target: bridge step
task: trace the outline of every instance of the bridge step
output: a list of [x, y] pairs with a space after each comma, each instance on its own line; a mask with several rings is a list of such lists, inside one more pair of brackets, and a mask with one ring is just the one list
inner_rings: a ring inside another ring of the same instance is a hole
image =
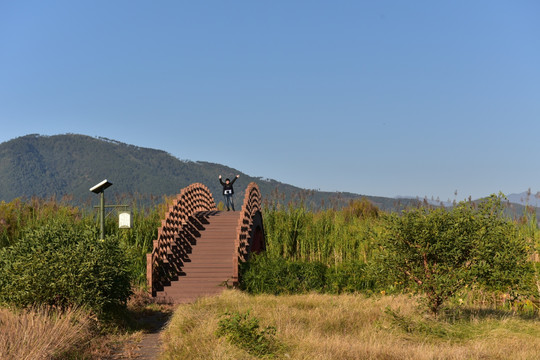
[[235, 250], [234, 246], [237, 234], [237, 227], [241, 212], [214, 212], [199, 219], [198, 228], [194, 234], [198, 235], [190, 245], [182, 246], [174, 245], [167, 251], [170, 257], [169, 262], [174, 262], [175, 253], [179, 253], [181, 263], [179, 267], [181, 272], [178, 276], [178, 280], [171, 281], [170, 286], [165, 286], [163, 290], [156, 292], [156, 301], [170, 303], [186, 303], [194, 301], [199, 297], [218, 294], [224, 291], [227, 280], [230, 285], [233, 274], [233, 259], [235, 255]]

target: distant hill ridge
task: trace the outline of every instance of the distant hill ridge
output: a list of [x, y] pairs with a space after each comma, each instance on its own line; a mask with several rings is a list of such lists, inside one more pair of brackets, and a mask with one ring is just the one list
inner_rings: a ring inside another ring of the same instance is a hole
[[[75, 201], [85, 201], [93, 198], [89, 188], [104, 179], [110, 180], [115, 185], [106, 191], [109, 196], [137, 193], [158, 196], [176, 194], [184, 187], [194, 182], [201, 182], [209, 187], [217, 201], [221, 200], [218, 175], [231, 176], [235, 174], [242, 175], [235, 185], [237, 192], [243, 191], [249, 182], [256, 181], [261, 189], [264, 198], [277, 191], [281, 194], [283, 201], [288, 201], [296, 194], [302, 193], [307, 194], [306, 190], [276, 181], [249, 176], [236, 169], [210, 162], [181, 160], [162, 150], [140, 147], [105, 138], [96, 138], [84, 135], [70, 134], [47, 136], [32, 134], [10, 140], [0, 144], [0, 200], [9, 201], [18, 197], [61, 197], [65, 195], [73, 196]], [[308, 199], [314, 207], [323, 203], [327, 206], [334, 204], [343, 205], [352, 199], [363, 197], [358, 194], [309, 191]], [[414, 199], [396, 199], [381, 197], [365, 196], [382, 209], [389, 210], [405, 207], [416, 203]]]

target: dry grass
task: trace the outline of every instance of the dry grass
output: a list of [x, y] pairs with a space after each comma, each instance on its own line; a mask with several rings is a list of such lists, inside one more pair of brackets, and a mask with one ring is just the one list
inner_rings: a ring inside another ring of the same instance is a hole
[[194, 304], [179, 306], [164, 335], [164, 348], [163, 359], [252, 359], [250, 355], [215, 335], [219, 318], [226, 311], [245, 311], [250, 309], [252, 315], [260, 319], [261, 326], [275, 326], [277, 330], [277, 339], [284, 346], [274, 358], [293, 359], [512, 359], [540, 359], [540, 320], [536, 318], [522, 318], [511, 313], [487, 309], [466, 309], [450, 318], [436, 320], [425, 316], [417, 309], [415, 300], [405, 296], [392, 297], [388, 296], [367, 298], [360, 295], [342, 295], [338, 296], [314, 294], [307, 295], [277, 296], [266, 295], [250, 296], [237, 291], [226, 291], [221, 296], [202, 299]]
[[92, 335], [93, 319], [85, 312], [79, 309], [69, 309], [63, 312], [45, 309], [36, 309], [16, 311], [0, 308], [0, 359], [26, 359], [30, 360], [49, 359], [76, 351], [80, 346], [88, 344]]
[[[112, 328], [110, 323], [107, 331], [102, 328], [103, 324], [98, 322], [95, 318], [80, 309], [76, 310], [58, 311], [48, 309], [14, 310], [0, 308], [0, 360], [18, 360], [27, 359], [31, 360], [48, 359], [108, 359], [137, 359], [140, 355], [140, 345], [144, 335], [144, 330], [135, 330], [146, 325], [138, 323], [138, 319], [132, 319], [136, 324], [131, 328]], [[140, 297], [129, 304], [142, 316], [151, 310], [145, 298]]]

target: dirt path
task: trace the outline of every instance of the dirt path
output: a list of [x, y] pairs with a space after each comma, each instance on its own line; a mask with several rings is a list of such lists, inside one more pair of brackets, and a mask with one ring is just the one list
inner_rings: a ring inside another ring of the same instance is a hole
[[139, 325], [146, 330], [141, 341], [138, 345], [138, 349], [135, 358], [143, 360], [153, 360], [158, 359], [161, 347], [161, 334], [172, 314], [172, 311], [164, 311], [162, 312], [154, 312], [142, 317], [138, 321]]
[[157, 360], [160, 353], [161, 344], [160, 337], [160, 332], [155, 333], [149, 333], [144, 335], [142, 340], [139, 344], [139, 348], [136, 355], [136, 359], [147, 360]]

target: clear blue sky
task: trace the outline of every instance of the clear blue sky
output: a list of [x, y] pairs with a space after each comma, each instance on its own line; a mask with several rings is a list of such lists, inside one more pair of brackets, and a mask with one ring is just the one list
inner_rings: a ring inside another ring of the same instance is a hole
[[0, 1], [0, 142], [31, 133], [46, 134], [77, 133], [105, 137], [140, 146], [162, 149], [181, 159], [211, 161], [231, 166], [251, 175], [272, 178], [302, 187], [385, 196], [408, 195], [448, 198], [480, 197], [500, 190], [507, 193], [540, 189], [540, 2], [536, 1], [76, 1], [11, 1]]

